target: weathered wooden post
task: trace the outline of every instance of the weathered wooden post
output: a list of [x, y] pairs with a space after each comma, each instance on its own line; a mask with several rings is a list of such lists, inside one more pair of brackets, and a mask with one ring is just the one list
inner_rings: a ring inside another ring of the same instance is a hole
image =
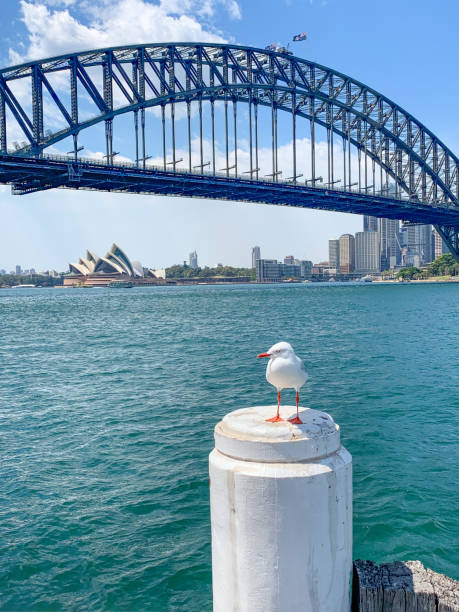
[[[225, 416], [215, 429], [215, 448], [210, 455], [213, 590], [214, 612], [348, 612], [350, 607], [350, 580], [352, 569], [352, 492], [351, 455], [341, 446], [339, 428], [330, 416], [320, 411], [301, 408], [300, 415], [304, 425], [294, 425], [285, 420], [278, 423], [268, 423], [265, 419], [273, 414], [273, 406], [237, 410]], [[296, 414], [296, 407], [282, 406], [280, 415], [286, 419]]]
[[459, 612], [459, 582], [426, 568], [420, 561], [413, 561], [385, 563], [378, 565], [371, 561], [355, 560], [354, 565], [353, 598], [352, 612]]

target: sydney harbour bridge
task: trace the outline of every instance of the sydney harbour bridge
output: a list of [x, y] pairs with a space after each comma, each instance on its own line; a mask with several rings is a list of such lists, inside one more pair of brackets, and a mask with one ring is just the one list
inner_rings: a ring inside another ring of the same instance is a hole
[[145, 193], [262, 203], [371, 215], [418, 224], [433, 224], [459, 262], [459, 159], [422, 123], [384, 95], [340, 72], [294, 56], [287, 49], [268, 50], [225, 44], [167, 43], [106, 48], [45, 59], [0, 70], [0, 183], [10, 184], [15, 195], [61, 187], [134, 193]]

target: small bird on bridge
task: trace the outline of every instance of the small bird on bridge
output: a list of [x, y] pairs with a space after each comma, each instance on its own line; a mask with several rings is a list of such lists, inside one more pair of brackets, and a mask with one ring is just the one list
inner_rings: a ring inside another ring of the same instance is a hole
[[294, 388], [296, 391], [296, 402], [297, 412], [296, 417], [288, 419], [292, 424], [302, 424], [299, 414], [299, 390], [305, 383], [308, 377], [303, 361], [296, 355], [291, 345], [286, 342], [280, 342], [273, 345], [267, 352], [259, 354], [257, 358], [270, 358], [266, 370], [266, 380], [278, 390], [278, 399], [277, 414], [273, 417], [265, 420], [269, 422], [278, 422], [283, 420], [279, 413], [281, 398], [281, 391], [285, 388]]

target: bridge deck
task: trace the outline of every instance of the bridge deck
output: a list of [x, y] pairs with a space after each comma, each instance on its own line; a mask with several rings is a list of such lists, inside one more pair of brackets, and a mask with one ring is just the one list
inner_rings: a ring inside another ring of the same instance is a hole
[[96, 160], [73, 160], [69, 158], [40, 158], [0, 155], [0, 183], [11, 184], [15, 194], [24, 194], [58, 187], [132, 193], [139, 193], [251, 202], [335, 211], [406, 220], [411, 222], [435, 224], [459, 228], [459, 209], [439, 203], [434, 205], [360, 191], [314, 186], [284, 181], [270, 181], [231, 176], [171, 171], [155, 168], [138, 168], [132, 164], [109, 164]]

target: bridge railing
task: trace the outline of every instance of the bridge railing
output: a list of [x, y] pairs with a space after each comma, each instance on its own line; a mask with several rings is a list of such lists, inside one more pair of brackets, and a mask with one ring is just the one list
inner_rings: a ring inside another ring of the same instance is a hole
[[[369, 194], [368, 189], [348, 186], [344, 187], [336, 185], [330, 186], [326, 183], [316, 181], [313, 186], [308, 178], [303, 181], [299, 180], [285, 179], [268, 175], [260, 178], [252, 177], [242, 173], [235, 174], [234, 171], [228, 174], [224, 171], [198, 170], [175, 167], [175, 169], [166, 169], [161, 165], [146, 163], [144, 167], [136, 162], [109, 160], [102, 158], [91, 158], [79, 157], [75, 160], [74, 156], [68, 155], [45, 154], [39, 158], [72, 164], [85, 164], [89, 165], [133, 169], [159, 172], [171, 175], [176, 174], [234, 179], [247, 182], [261, 184], [275, 184], [294, 187], [306, 187], [310, 189], [342, 193]], [[412, 196], [402, 191], [396, 192], [392, 190], [388, 196], [386, 189], [378, 189], [369, 193], [389, 201], [393, 200], [420, 203], [418, 195]], [[437, 208], [446, 206], [449, 202], [440, 201], [429, 202], [429, 206]]]

